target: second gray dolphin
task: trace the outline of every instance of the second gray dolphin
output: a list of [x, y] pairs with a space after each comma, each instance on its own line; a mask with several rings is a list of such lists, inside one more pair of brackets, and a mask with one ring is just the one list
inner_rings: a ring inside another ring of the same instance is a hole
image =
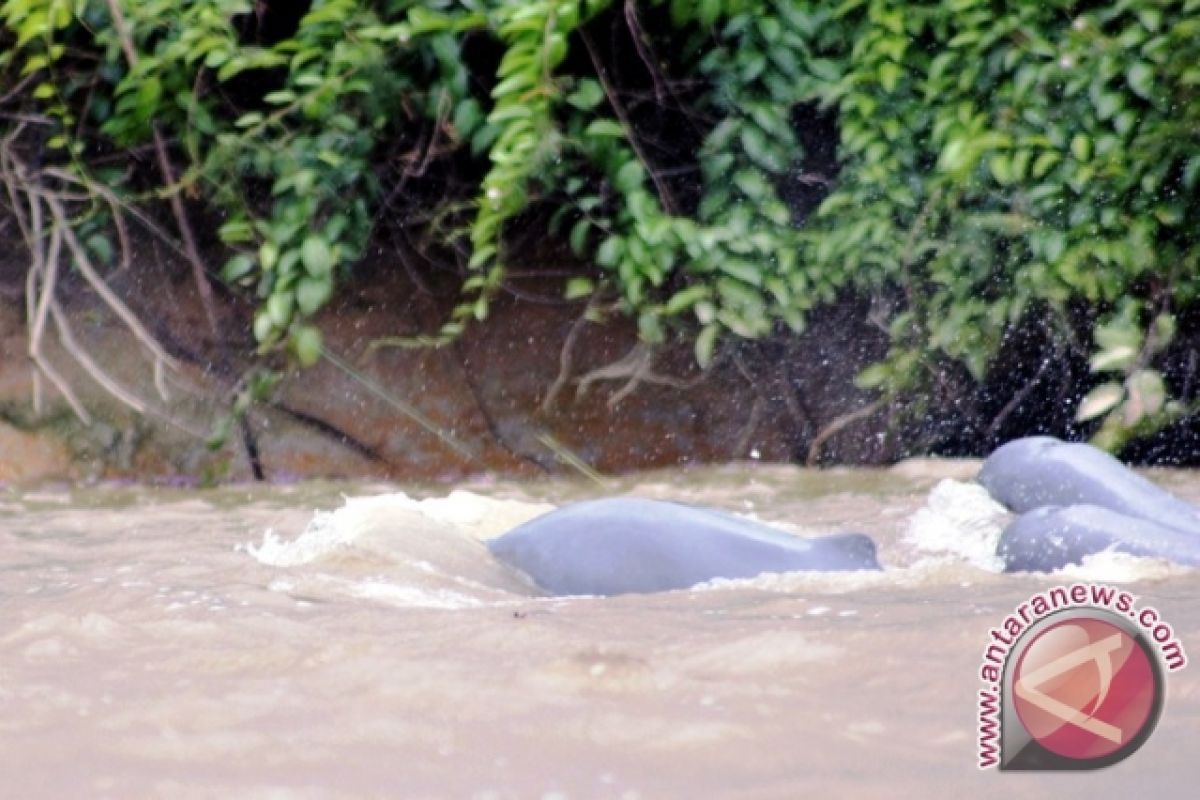
[[1062, 508], [1043, 507], [1023, 514], [1010, 524], [1002, 535], [997, 552], [1004, 560], [1007, 572], [1051, 572], [1070, 564], [1080, 564], [1084, 557], [1106, 550], [1112, 550], [1133, 555], [1163, 558], [1187, 566], [1200, 566], [1200, 539], [1173, 528], [1092, 505], [1076, 505]]
[[1004, 559], [1006, 571], [1052, 571], [1082, 560], [1085, 556], [1111, 549], [1136, 555], [1162, 557], [1184, 565], [1200, 565], [1200, 510], [1131, 471], [1117, 459], [1090, 445], [1065, 443], [1050, 437], [1030, 437], [1002, 445], [985, 462], [977, 479], [993, 497], [1020, 516], [1002, 533], [997, 552]]

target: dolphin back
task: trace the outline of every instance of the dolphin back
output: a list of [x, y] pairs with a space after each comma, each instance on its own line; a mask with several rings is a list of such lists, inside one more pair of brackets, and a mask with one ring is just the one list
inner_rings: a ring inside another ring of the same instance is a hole
[[681, 589], [719, 578], [750, 578], [766, 572], [879, 569], [873, 541], [863, 534], [843, 534], [818, 538], [801, 538], [723, 512], [667, 502], [634, 498], [611, 498], [571, 504], [528, 522], [488, 543], [494, 556], [529, 576], [540, 588], [557, 595], [611, 595]]
[[1200, 510], [1140, 476], [1107, 453], [1087, 444], [1069, 444], [1050, 437], [1032, 437], [1013, 441], [997, 449], [983, 464], [977, 480], [1001, 503], [1020, 515], [1003, 533], [997, 550], [1008, 571], [1052, 571], [1082, 560], [1085, 556], [1109, 549], [1136, 555], [1166, 558], [1185, 565], [1200, 565]]
[[1183, 530], [1200, 532], [1200, 509], [1183, 501], [1135, 473], [1114, 457], [1090, 445], [1077, 443], [1065, 443], [1050, 437], [1030, 437], [1011, 442], [999, 448], [984, 462], [977, 479], [993, 497], [1016, 513], [1023, 513], [1041, 507], [1063, 507], [1081, 504], [1096, 506]]

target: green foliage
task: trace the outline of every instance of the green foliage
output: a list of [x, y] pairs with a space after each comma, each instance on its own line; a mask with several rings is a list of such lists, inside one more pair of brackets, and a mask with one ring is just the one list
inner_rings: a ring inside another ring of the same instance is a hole
[[[183, 178], [158, 193], [185, 192], [224, 216], [219, 234], [230, 250], [221, 275], [259, 300], [252, 331], [264, 349], [285, 348], [305, 364], [323, 352], [310, 318], [329, 302], [399, 188], [383, 185], [397, 150], [411, 150], [466, 187], [432, 202], [416, 194], [406, 211], [430, 211], [427, 236], [465, 249], [463, 298], [441, 329], [410, 343], [445, 344], [487, 313], [507, 274], [509, 232], [549, 209], [550, 231], [597, 270], [567, 282], [568, 298], [614, 293], [648, 343], [685, 331], [702, 366], [711, 363], [725, 336], [760, 337], [782, 327], [802, 331], [808, 311], [845, 293], [873, 296], [886, 311], [892, 346], [887, 358], [859, 375], [858, 385], [890, 393], [918, 390], [938, 366], [956, 363], [983, 382], [1005, 334], [1033, 309], [1056, 316], [1064, 329], [1080, 307], [1105, 320], [1095, 331], [1097, 386], [1080, 407], [1079, 420], [1101, 420], [1097, 441], [1112, 447], [1182, 415], [1162, 368], [1176, 317], [1200, 292], [1200, 0], [1129, 0], [1119, 3], [851, 0], [836, 5], [808, 0], [654, 0], [657, 29], [639, 30], [614, 0], [315, 0], [294, 31], [277, 41], [261, 40], [250, 0], [124, 0], [129, 42], [110, 17], [109, 0], [0, 0], [9, 46], [0, 57], [0, 96], [30, 75], [18, 96], [23, 109], [50, 120], [45, 146], [73, 170], [95, 173], [88, 154], [147, 142], [157, 127], [175, 142]], [[701, 87], [657, 102], [701, 130], [697, 153], [650, 148], [608, 59], [644, 60], [655, 81]], [[815, 214], [795, 206], [788, 192], [814, 168], [797, 123], [819, 109], [836, 116], [838, 175]], [[608, 55], [588, 42], [623, 26], [640, 49]], [[684, 189], [663, 172], [691, 162], [700, 179]], [[476, 41], [488, 41], [500, 55], [495, 63], [467, 54]], [[142, 201], [131, 183], [115, 187]]]
[[1139, 322], [1149, 309], [1142, 303], [1126, 299], [1108, 320], [1094, 329], [1094, 338], [1097, 349], [1090, 362], [1092, 372], [1108, 375], [1110, 379], [1094, 387], [1082, 400], [1077, 413], [1078, 421], [1104, 419], [1092, 440], [1094, 444], [1115, 451], [1133, 438], [1153, 432], [1180, 418], [1187, 411], [1181, 402], [1169, 399], [1165, 379], [1160, 371], [1149, 365], [1168, 348], [1175, 336], [1177, 325], [1175, 317], [1168, 313], [1159, 313], [1147, 327]]
[[[907, 300], [892, 322], [893, 350], [887, 363], [863, 376], [865, 383], [898, 389], [920, 378], [912, 354], [932, 354], [957, 360], [981, 380], [1006, 330], [1036, 302], [1064, 318], [1073, 303], [1105, 308], [1132, 296], [1179, 308], [1195, 299], [1200, 277], [1195, 227], [1187, 224], [1200, 210], [1195, 153], [1200, 152], [1200, 36], [1200, 2], [1130, 2], [1079, 11], [1073, 2], [1015, 3], [999, 7], [981, 0], [912, 4], [876, 1], [842, 5], [836, 19], [855, 46], [837, 56], [817, 93], [839, 111], [843, 181], [824, 203], [810, 232], [818, 260], [851, 268], [856, 283], [900, 286]], [[1115, 409], [1124, 429], [1161, 416], [1162, 377], [1144, 368], [1157, 349], [1115, 360], [1102, 326], [1095, 337], [1104, 354], [1093, 361], [1094, 370], [1129, 370], [1119, 393], [1106, 383], [1084, 402], [1087, 419]], [[1122, 311], [1125, 329], [1141, 333], [1135, 318]]]

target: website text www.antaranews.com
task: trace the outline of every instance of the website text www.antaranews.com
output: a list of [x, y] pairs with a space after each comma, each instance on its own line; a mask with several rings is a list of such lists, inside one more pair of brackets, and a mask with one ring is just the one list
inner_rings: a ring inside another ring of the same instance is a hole
[[1182, 644], [1157, 610], [1150, 606], [1138, 607], [1136, 595], [1103, 584], [1077, 583], [1069, 586], [1059, 586], [1037, 593], [1006, 617], [1000, 626], [989, 631], [989, 640], [982, 659], [980, 678], [985, 684], [978, 697], [979, 766], [984, 769], [993, 766], [999, 761], [999, 739], [1000, 683], [1008, 654], [1022, 633], [1041, 618], [1064, 609], [1095, 608], [1111, 611], [1134, 621], [1157, 647], [1164, 665], [1168, 671], [1175, 672], [1187, 665], [1187, 657]]

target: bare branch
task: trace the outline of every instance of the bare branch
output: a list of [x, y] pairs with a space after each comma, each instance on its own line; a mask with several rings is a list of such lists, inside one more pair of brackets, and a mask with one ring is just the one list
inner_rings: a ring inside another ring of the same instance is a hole
[[809, 448], [806, 461], [806, 466], [816, 466], [819, 461], [824, 443], [854, 422], [868, 417], [884, 407], [887, 398], [880, 398], [875, 401], [854, 411], [842, 415], [836, 418], [823, 428], [812, 441]]

